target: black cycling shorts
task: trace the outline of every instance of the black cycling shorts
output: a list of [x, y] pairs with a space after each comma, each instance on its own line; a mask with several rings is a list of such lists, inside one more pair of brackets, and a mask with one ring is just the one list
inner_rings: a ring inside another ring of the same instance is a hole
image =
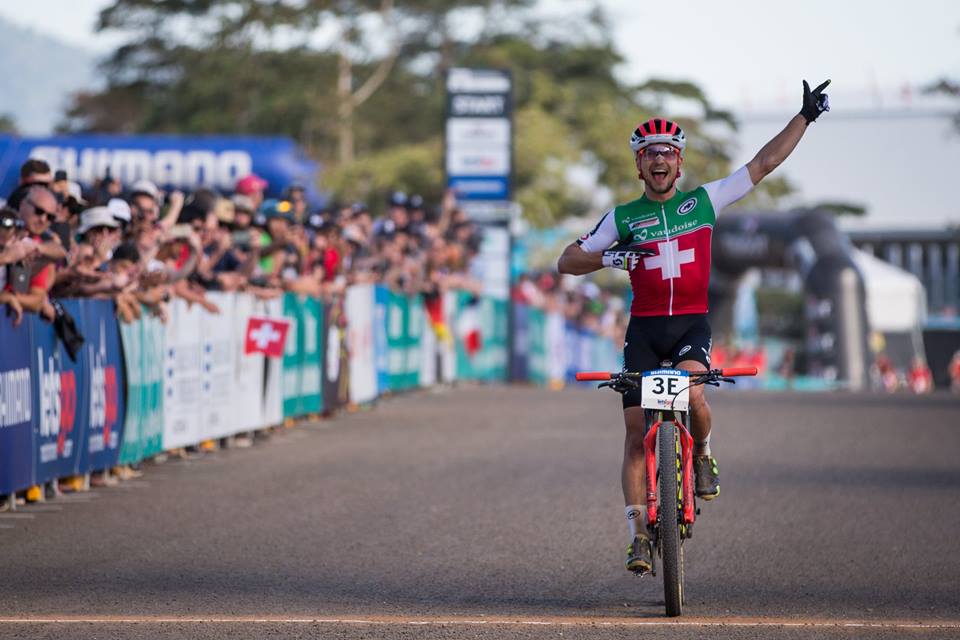
[[[668, 366], [672, 367], [684, 360], [691, 360], [701, 363], [706, 369], [710, 369], [710, 352], [712, 344], [711, 329], [705, 314], [685, 314], [687, 315], [641, 317], [631, 316], [626, 332], [624, 350], [624, 371], [641, 372]], [[641, 406], [641, 393], [639, 388], [623, 394], [623, 408]]]

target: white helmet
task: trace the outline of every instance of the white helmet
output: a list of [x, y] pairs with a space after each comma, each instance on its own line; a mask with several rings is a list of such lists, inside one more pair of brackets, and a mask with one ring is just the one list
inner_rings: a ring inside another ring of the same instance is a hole
[[631, 149], [635, 153], [653, 144], [662, 143], [671, 145], [679, 149], [681, 154], [685, 148], [686, 139], [682, 128], [674, 122], [660, 118], [654, 118], [638, 125], [631, 137], [630, 142]]

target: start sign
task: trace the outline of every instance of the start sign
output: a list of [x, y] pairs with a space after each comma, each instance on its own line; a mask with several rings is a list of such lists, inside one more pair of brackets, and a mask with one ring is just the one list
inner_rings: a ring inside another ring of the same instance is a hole
[[641, 383], [641, 407], [649, 409], [687, 411], [689, 406], [689, 377], [686, 371], [674, 369], [660, 369], [644, 372]]

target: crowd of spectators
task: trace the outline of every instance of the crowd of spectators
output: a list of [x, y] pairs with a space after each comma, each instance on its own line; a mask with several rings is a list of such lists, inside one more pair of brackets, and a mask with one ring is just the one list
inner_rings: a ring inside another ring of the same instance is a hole
[[428, 208], [420, 196], [393, 192], [383, 215], [376, 219], [362, 202], [312, 210], [302, 186], [288, 184], [281, 199], [264, 199], [268, 183], [254, 174], [240, 178], [232, 195], [201, 188], [187, 194], [177, 191], [165, 193], [146, 179], [127, 185], [108, 175], [86, 192], [62, 171], [53, 172], [46, 162], [32, 158], [22, 165], [18, 184], [0, 211], [0, 301], [19, 324], [24, 312], [33, 312], [52, 322], [62, 311], [57, 298], [88, 297], [115, 300], [118, 316], [129, 323], [146, 311], [165, 320], [169, 300], [178, 297], [218, 314], [220, 309], [206, 296], [208, 291], [245, 291], [266, 300], [287, 291], [321, 297], [332, 296], [354, 282], [381, 282], [401, 292], [434, 296], [451, 287], [474, 289], [478, 286], [469, 274], [469, 266], [480, 247], [480, 231], [458, 207], [452, 192], [436, 208]]
[[537, 273], [520, 274], [512, 289], [512, 301], [543, 310], [548, 313], [560, 313], [570, 322], [597, 335], [611, 339], [617, 344], [622, 345], [629, 316], [625, 309], [625, 300], [620, 292], [602, 288], [592, 281], [587, 279], [563, 276], [551, 270]]

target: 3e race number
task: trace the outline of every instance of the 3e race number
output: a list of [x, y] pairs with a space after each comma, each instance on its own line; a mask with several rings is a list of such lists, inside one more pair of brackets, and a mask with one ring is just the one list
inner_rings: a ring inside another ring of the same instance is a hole
[[647, 372], [643, 375], [641, 387], [642, 400], [641, 404], [642, 408], [657, 409], [671, 409], [679, 411], [687, 411], [689, 404], [689, 377], [685, 371], [672, 369], [667, 369]]

